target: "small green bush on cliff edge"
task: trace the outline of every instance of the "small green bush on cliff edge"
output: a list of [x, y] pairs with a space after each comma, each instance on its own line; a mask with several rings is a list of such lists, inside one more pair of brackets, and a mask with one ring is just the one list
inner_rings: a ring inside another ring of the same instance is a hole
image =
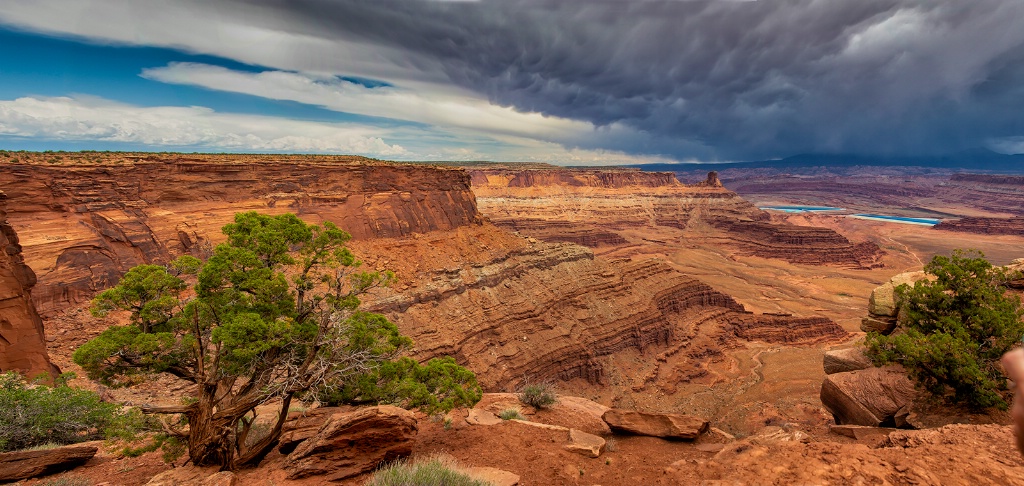
[[956, 250], [951, 257], [936, 256], [923, 269], [936, 279], [917, 281], [912, 288], [904, 283], [896, 289], [901, 308], [901, 328], [889, 337], [871, 332], [867, 338], [868, 354], [877, 365], [896, 363], [903, 365], [912, 379], [933, 394], [955, 404], [963, 404], [977, 410], [993, 407], [1007, 409], [1006, 378], [998, 362], [1002, 354], [1019, 344], [1024, 336], [1024, 308], [1019, 297], [1006, 294], [1003, 284], [1012, 277], [1004, 269], [992, 266], [980, 252]]

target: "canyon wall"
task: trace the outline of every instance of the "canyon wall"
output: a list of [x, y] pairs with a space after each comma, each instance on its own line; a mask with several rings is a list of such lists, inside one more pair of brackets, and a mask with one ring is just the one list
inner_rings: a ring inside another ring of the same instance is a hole
[[849, 336], [831, 319], [750, 314], [728, 296], [658, 260], [604, 259], [578, 244], [548, 243], [513, 236], [486, 225], [478, 228], [464, 228], [447, 235], [427, 235], [411, 240], [374, 241], [376, 253], [393, 262], [401, 255], [413, 256], [420, 275], [367, 302], [368, 308], [392, 316], [403, 332], [415, 341], [414, 354], [420, 358], [448, 354], [474, 371], [485, 389], [513, 391], [525, 381], [582, 379], [595, 384], [603, 384], [608, 372], [605, 358], [626, 352], [650, 353], [651, 357], [687, 350], [691, 357], [672, 365], [673, 374], [680, 369], [695, 370], [720, 354], [721, 350], [742, 345], [743, 341], [761, 341], [800, 345], [837, 342]]
[[619, 169], [596, 170], [491, 168], [468, 168], [481, 212], [497, 225], [549, 242], [571, 242], [594, 248], [622, 247], [651, 241], [650, 229], [673, 229], [679, 232], [668, 236], [685, 241], [717, 236], [726, 247], [734, 247], [742, 254], [781, 259], [794, 263], [869, 268], [876, 265], [881, 252], [873, 243], [854, 243], [830, 229], [772, 223], [768, 214], [724, 187], [715, 172], [709, 173], [705, 181], [692, 185], [684, 185], [671, 173], [642, 172]]
[[31, 296], [32, 287], [36, 284], [36, 277], [33, 271], [24, 263], [18, 236], [7, 220], [7, 195], [0, 191], [0, 372], [17, 371], [31, 378], [47, 372], [51, 378], [59, 375], [59, 370], [50, 363], [46, 348], [43, 323], [35, 308]]
[[965, 217], [958, 220], [943, 221], [934, 226], [934, 229], [948, 231], [978, 234], [1001, 235], [1013, 235], [1024, 236], [1024, 217], [1008, 218]]
[[495, 168], [490, 169], [469, 168], [480, 211], [497, 225], [550, 242], [572, 242], [592, 247], [627, 245], [621, 231], [659, 226], [684, 229], [710, 216], [732, 219], [765, 220], [769, 216], [715, 181], [709, 184], [687, 186], [680, 183], [672, 173], [644, 172], [618, 169], [598, 170]]
[[393, 237], [481, 223], [468, 177], [461, 170], [365, 161], [339, 163], [282, 161], [275, 163], [192, 160], [170, 157], [164, 159], [135, 161], [131, 163], [69, 167], [9, 164], [0, 173], [0, 187], [19, 203], [10, 207], [10, 219], [22, 236], [26, 262], [39, 273], [39, 284], [33, 294], [41, 313], [89, 300], [98, 291], [113, 285], [128, 268], [146, 262], [161, 262], [186, 252], [201, 253], [220, 238], [220, 228], [231, 221], [235, 212], [254, 210], [270, 213], [293, 212], [310, 221], [331, 220], [357, 238]]

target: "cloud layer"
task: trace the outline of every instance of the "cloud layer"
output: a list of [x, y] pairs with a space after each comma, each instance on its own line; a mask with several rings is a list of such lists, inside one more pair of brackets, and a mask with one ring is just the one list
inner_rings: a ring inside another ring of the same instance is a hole
[[[156, 66], [145, 74], [153, 79], [315, 104], [333, 109], [402, 119], [503, 140], [530, 140], [571, 149], [666, 155], [675, 159], [729, 160], [778, 157], [807, 152], [930, 154], [983, 146], [1018, 151], [1024, 130], [1024, 2], [1017, 0], [936, 1], [932, 0], [762, 0], [757, 2], [492, 0], [453, 2], [414, 0], [296, 0], [283, 5], [275, 1], [168, 2], [96, 0], [67, 3], [54, 0], [10, 0], [0, 14], [0, 21], [23, 28], [79, 36], [105, 42], [164, 46], [221, 56], [268, 68], [262, 75], [200, 65]], [[378, 93], [337, 81], [341, 74], [384, 80], [396, 87]]]

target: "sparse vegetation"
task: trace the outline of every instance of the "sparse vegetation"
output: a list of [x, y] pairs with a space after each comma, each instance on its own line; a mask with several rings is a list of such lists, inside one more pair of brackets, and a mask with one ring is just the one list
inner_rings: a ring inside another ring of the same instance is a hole
[[75, 475], [69, 475], [52, 479], [39, 483], [39, 486], [91, 486], [93, 483], [87, 478]]
[[980, 252], [957, 250], [949, 257], [937, 256], [925, 266], [925, 271], [936, 278], [916, 282], [913, 287], [903, 284], [896, 289], [901, 308], [901, 327], [889, 337], [872, 332], [867, 338], [868, 354], [876, 364], [899, 363], [905, 367], [910, 377], [931, 393], [952, 403], [966, 405], [974, 409], [996, 408], [1007, 409], [1006, 378], [998, 362], [1002, 354], [1019, 344], [1024, 334], [1024, 309], [1018, 296], [1007, 295], [1003, 284], [1012, 276], [1002, 269], [991, 265]]
[[135, 432], [143, 427], [142, 415], [136, 410], [123, 411], [120, 405], [103, 402], [96, 393], [67, 386], [67, 376], [58, 378], [54, 387], [27, 384], [18, 373], [9, 372], [0, 375], [0, 451], [6, 451], [37, 447], [43, 448], [105, 438], [134, 436]]
[[[360, 295], [394, 281], [391, 272], [358, 272], [360, 263], [345, 246], [350, 236], [329, 222], [310, 226], [291, 213], [273, 217], [252, 212], [236, 214], [235, 222], [222, 228], [228, 241], [216, 247], [205, 262], [187, 255], [166, 266], [142, 265], [131, 269], [116, 286], [94, 298], [92, 310], [98, 317], [114, 311], [130, 312], [130, 325], [111, 327], [75, 351], [73, 358], [91, 377], [113, 387], [145, 380], [152, 372], [165, 372], [199, 385], [197, 394], [180, 406], [148, 407], [145, 412], [185, 415], [188, 429], [167, 424], [170, 435], [186, 441], [190, 461], [198, 466], [213, 465], [231, 469], [258, 462], [275, 445], [293, 399], [315, 396], [332, 403], [389, 403], [435, 411], [477, 403], [481, 392], [474, 375], [450, 358], [435, 359], [424, 365], [398, 356], [412, 345], [385, 316], [359, 311]], [[257, 420], [255, 407], [270, 402], [281, 404], [270, 420]]]
[[509, 408], [501, 411], [498, 415], [502, 420], [525, 420], [525, 418], [522, 414], [520, 410], [516, 408]]
[[488, 482], [473, 478], [461, 470], [461, 466], [448, 456], [436, 456], [426, 460], [412, 463], [402, 462], [396, 462], [379, 469], [366, 485], [368, 486], [489, 486]]
[[527, 383], [518, 394], [518, 398], [521, 403], [537, 408], [545, 408], [557, 403], [557, 395], [552, 384], [544, 381], [539, 383]]

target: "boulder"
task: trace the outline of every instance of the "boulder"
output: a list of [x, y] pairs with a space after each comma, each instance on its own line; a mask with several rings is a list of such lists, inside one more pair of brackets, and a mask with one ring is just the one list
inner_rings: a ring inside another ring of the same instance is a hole
[[820, 397], [823, 404], [833, 415], [837, 424], [870, 426], [895, 425], [895, 416], [908, 408], [915, 395], [915, 389], [913, 384], [899, 367], [885, 367], [830, 374], [826, 376], [821, 388]]
[[870, 316], [862, 318], [860, 329], [865, 332], [877, 332], [886, 335], [891, 334], [895, 329], [897, 325], [897, 320], [891, 317], [879, 316]]
[[605, 439], [595, 435], [575, 429], [569, 429], [569, 443], [564, 448], [569, 451], [578, 453], [587, 457], [595, 458], [599, 457], [604, 450], [606, 443]]
[[693, 416], [678, 414], [663, 414], [649, 413], [616, 409], [610, 409], [603, 414], [603, 419], [613, 431], [666, 438], [691, 440], [696, 438], [708, 428], [708, 421]]
[[327, 419], [333, 415], [343, 410], [337, 407], [325, 407], [313, 409], [290, 418], [282, 425], [282, 434], [279, 440], [278, 450], [283, 454], [287, 455], [295, 449], [299, 444], [307, 439], [316, 435]]
[[895, 294], [895, 288], [902, 284], [912, 285], [919, 280], [926, 278], [928, 276], [922, 271], [900, 273], [889, 280], [889, 281], [873, 290], [869, 298], [869, 312], [874, 315], [881, 316], [896, 317], [899, 306]]
[[48, 449], [0, 453], [0, 482], [17, 481], [51, 474], [72, 469], [86, 462], [94, 456], [99, 449], [95, 446], [73, 445]]
[[316, 435], [302, 442], [288, 456], [284, 466], [288, 479], [294, 480], [311, 476], [323, 476], [323, 481], [338, 481], [374, 470], [382, 463], [405, 457], [411, 454], [413, 441], [418, 430], [415, 415], [411, 412], [394, 406], [382, 405], [359, 409], [355, 411], [336, 413], [328, 418]]
[[823, 365], [825, 373], [829, 374], [866, 369], [873, 366], [871, 361], [864, 353], [863, 348], [858, 347], [844, 349], [827, 351], [823, 359]]

